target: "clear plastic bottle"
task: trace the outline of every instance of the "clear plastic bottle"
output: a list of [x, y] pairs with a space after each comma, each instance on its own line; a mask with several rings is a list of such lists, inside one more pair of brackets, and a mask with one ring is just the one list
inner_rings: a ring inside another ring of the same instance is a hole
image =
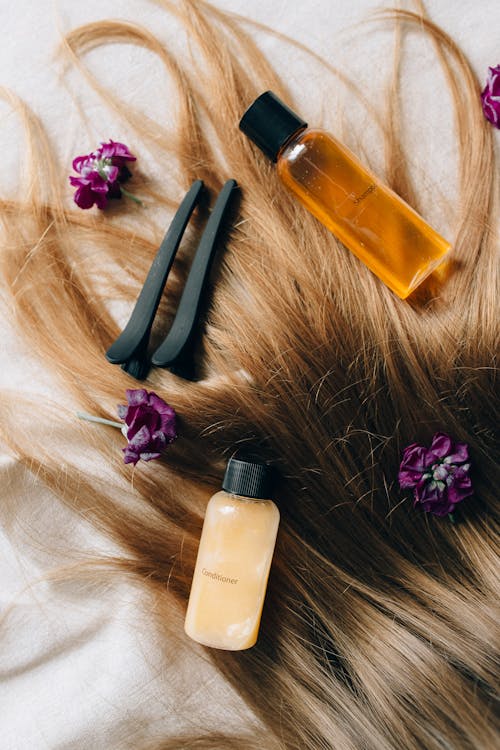
[[326, 132], [307, 128], [307, 124], [271, 92], [265, 92], [253, 102], [240, 121], [240, 129], [276, 163], [279, 176], [286, 187], [293, 192], [306, 208], [328, 228], [394, 292], [403, 299], [413, 292], [423, 280], [441, 264], [450, 249], [450, 245], [392, 190], [380, 182], [376, 176], [363, 166], [352, 152]]
[[233, 457], [228, 463], [223, 483], [223, 490], [215, 494], [208, 502], [196, 563], [185, 621], [185, 632], [196, 641], [210, 647], [231, 650], [249, 649], [257, 640], [261, 616], [280, 517], [277, 506], [268, 497], [271, 479], [270, 466], [256, 461]]

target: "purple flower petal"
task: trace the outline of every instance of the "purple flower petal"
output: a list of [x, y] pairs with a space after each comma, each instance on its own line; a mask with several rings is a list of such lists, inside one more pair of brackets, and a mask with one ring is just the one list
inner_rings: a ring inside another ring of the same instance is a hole
[[73, 169], [78, 172], [80, 172], [82, 167], [89, 162], [89, 157], [90, 156], [87, 155], [83, 156], [79, 156], [74, 159], [72, 163]]
[[103, 210], [107, 205], [107, 199], [106, 195], [98, 193], [96, 193], [94, 197], [96, 205], [98, 209]]
[[405, 449], [398, 476], [401, 487], [415, 487], [422, 475], [427, 469], [429, 462], [428, 451], [422, 446], [416, 444], [412, 444]]
[[160, 453], [156, 453], [154, 452], [150, 453], [146, 452], [141, 452], [140, 457], [141, 460], [148, 461], [159, 458], [160, 457]]
[[152, 437], [150, 444], [150, 447], [156, 451], [161, 451], [165, 448], [167, 444], [167, 440], [163, 432], [156, 432]]
[[75, 187], [83, 186], [89, 184], [88, 180], [84, 178], [80, 177], [70, 176], [69, 179], [71, 185]]
[[425, 471], [433, 457], [429, 458], [429, 451], [424, 446], [420, 446], [416, 444], [413, 444], [405, 450], [403, 457], [403, 463], [408, 469], [416, 471]]
[[83, 209], [87, 209], [91, 208], [94, 204], [95, 200], [95, 196], [91, 189], [89, 185], [81, 185], [77, 190], [74, 195], [74, 201], [79, 207]]
[[148, 404], [154, 408], [160, 415], [165, 415], [171, 417], [174, 413], [173, 408], [165, 402], [153, 392], [150, 392], [148, 399]]
[[107, 193], [109, 189], [109, 187], [107, 183], [98, 172], [92, 170], [86, 179], [87, 179], [94, 192]]
[[126, 392], [127, 401], [129, 406], [133, 406], [148, 405], [148, 392], [144, 389], [127, 389]]
[[423, 511], [431, 513], [436, 516], [441, 517], [447, 516], [451, 512], [453, 512], [453, 504], [448, 502], [447, 500], [439, 500], [435, 501], [427, 501], [422, 503], [421, 507]]
[[462, 481], [460, 485], [456, 484], [448, 488], [448, 496], [450, 503], [455, 504], [472, 495], [473, 494], [472, 483], [469, 477], [468, 479]]
[[459, 463], [467, 462], [469, 458], [468, 445], [464, 443], [457, 443], [452, 446], [452, 452], [445, 459], [445, 463], [461, 464]]
[[398, 476], [398, 480], [401, 488], [410, 488], [415, 487], [418, 482], [420, 476], [419, 472], [407, 470], [400, 470]]
[[459, 483], [463, 480], [469, 480], [470, 463], [465, 464], [461, 464], [453, 467], [451, 467], [451, 472], [453, 479], [454, 483]]
[[130, 447], [135, 450], [145, 450], [150, 443], [151, 439], [151, 433], [149, 429], [146, 425], [143, 425], [131, 438], [129, 432], [127, 437]]
[[135, 466], [140, 459], [140, 454], [133, 450], [127, 446], [126, 448], [122, 449], [124, 454], [124, 463], [133, 463]]
[[118, 164], [121, 165], [120, 160], [124, 163], [127, 161], [135, 161], [136, 157], [130, 152], [127, 146], [119, 142], [115, 142], [110, 139], [109, 143], [102, 142], [99, 150], [103, 158], [112, 159], [114, 164]]
[[435, 433], [432, 442], [430, 450], [439, 458], [443, 458], [449, 454], [452, 445], [451, 440], [449, 436], [443, 433]]
[[436, 503], [441, 502], [444, 492], [444, 488], [440, 488], [437, 482], [433, 481], [429, 481], [423, 478], [416, 486], [414, 492], [416, 501], [422, 503], [432, 502]]

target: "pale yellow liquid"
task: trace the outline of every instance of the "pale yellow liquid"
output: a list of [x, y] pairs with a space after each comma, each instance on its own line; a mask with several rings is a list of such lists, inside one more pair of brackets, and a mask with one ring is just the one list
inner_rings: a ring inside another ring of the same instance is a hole
[[325, 132], [318, 130], [306, 130], [285, 147], [277, 161], [278, 172], [285, 185], [293, 191], [306, 208], [314, 215], [380, 278], [391, 290], [404, 299], [443, 261], [451, 245], [429, 226], [412, 208], [361, 165], [352, 152]]
[[193, 639], [210, 647], [232, 650], [246, 649], [254, 645], [257, 639], [269, 573], [279, 522], [279, 512], [272, 500], [255, 500], [234, 495], [221, 491], [212, 497], [208, 504], [197, 557], [185, 622], [185, 632]]

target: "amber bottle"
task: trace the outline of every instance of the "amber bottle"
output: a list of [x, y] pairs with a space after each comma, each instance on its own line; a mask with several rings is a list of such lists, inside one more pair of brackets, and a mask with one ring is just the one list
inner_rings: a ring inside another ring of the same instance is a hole
[[450, 244], [425, 222], [414, 210], [364, 166], [350, 150], [324, 131], [308, 129], [307, 124], [269, 90], [257, 98], [244, 114], [240, 122], [240, 129], [268, 156], [277, 164], [278, 173], [285, 186], [294, 193], [304, 206], [328, 228], [394, 292], [403, 299], [413, 292], [421, 282], [441, 264], [450, 249]]

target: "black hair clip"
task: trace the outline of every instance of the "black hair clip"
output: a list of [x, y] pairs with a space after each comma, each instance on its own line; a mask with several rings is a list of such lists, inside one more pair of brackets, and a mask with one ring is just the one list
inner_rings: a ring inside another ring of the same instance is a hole
[[145, 378], [152, 364], [169, 368], [178, 374], [191, 379], [193, 368], [191, 353], [192, 340], [199, 314], [204, 290], [215, 253], [218, 238], [237, 184], [235, 180], [228, 180], [222, 188], [207, 223], [193, 260], [177, 311], [168, 334], [150, 361], [148, 355], [148, 347], [152, 326], [169, 273], [188, 221], [200, 199], [204, 183], [199, 179], [193, 183], [178, 209], [153, 262], [130, 318], [122, 333], [106, 352], [106, 358], [113, 364], [121, 364], [122, 368], [132, 376], [140, 380]]

